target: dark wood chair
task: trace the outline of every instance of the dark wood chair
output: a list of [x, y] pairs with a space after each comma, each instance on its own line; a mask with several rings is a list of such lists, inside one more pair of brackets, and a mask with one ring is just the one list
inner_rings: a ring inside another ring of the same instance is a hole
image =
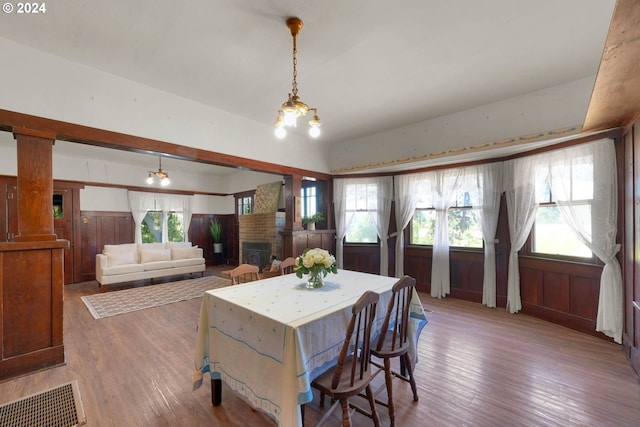
[[230, 277], [232, 282], [232, 285], [236, 285], [241, 283], [245, 283], [261, 279], [259, 278], [259, 267], [255, 265], [247, 264], [242, 264], [237, 267], [229, 272]]
[[287, 257], [281, 262], [280, 267], [280, 271], [282, 275], [294, 273], [294, 269], [296, 265], [296, 261], [294, 257]]
[[[418, 400], [416, 385], [413, 373], [413, 366], [408, 353], [411, 337], [408, 336], [408, 325], [411, 301], [415, 288], [416, 280], [409, 276], [404, 276], [396, 282], [392, 288], [392, 297], [388, 304], [387, 311], [378, 339], [371, 351], [371, 355], [383, 360], [383, 366], [374, 360], [372, 364], [385, 369], [385, 386], [376, 391], [376, 395], [386, 387], [388, 398], [386, 403], [376, 399], [377, 403], [387, 407], [391, 426], [395, 426], [395, 419], [393, 399], [392, 379], [394, 376], [410, 383], [414, 401]], [[391, 370], [391, 359], [398, 357], [400, 361], [401, 373], [395, 372]]]
[[[334, 368], [329, 370], [314, 380], [311, 385], [321, 392], [321, 407], [324, 402], [324, 396], [327, 395], [335, 402], [330, 409], [326, 412], [317, 425], [322, 424], [331, 414], [339, 403], [342, 408], [342, 423], [343, 427], [351, 426], [350, 406], [359, 412], [372, 418], [376, 427], [380, 425], [375, 405], [375, 397], [370, 383], [381, 370], [370, 363], [370, 339], [379, 295], [367, 290], [352, 307], [352, 316], [347, 328], [345, 339], [338, 357], [337, 363]], [[370, 406], [371, 413], [350, 403], [348, 398], [359, 395], [364, 390]]]

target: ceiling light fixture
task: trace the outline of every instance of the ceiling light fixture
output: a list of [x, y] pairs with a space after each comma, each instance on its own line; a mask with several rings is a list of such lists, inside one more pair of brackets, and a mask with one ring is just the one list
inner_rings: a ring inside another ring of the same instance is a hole
[[291, 17], [286, 20], [286, 25], [290, 29], [293, 40], [293, 72], [292, 91], [288, 95], [288, 99], [282, 105], [278, 111], [278, 115], [274, 124], [276, 137], [283, 139], [286, 135], [286, 131], [285, 127], [297, 127], [297, 118], [306, 116], [310, 110], [314, 112], [313, 116], [309, 123], [309, 133], [311, 137], [316, 138], [320, 135], [320, 128], [321, 124], [317, 114], [317, 108], [311, 108], [300, 100], [298, 96], [297, 75], [297, 60], [296, 56], [297, 52], [296, 40], [299, 32], [303, 27], [303, 21], [296, 17]]
[[146, 180], [147, 184], [151, 185], [155, 183], [156, 177], [159, 181], [161, 186], [165, 187], [169, 185], [170, 181], [169, 174], [163, 171], [161, 163], [161, 157], [159, 157], [159, 166], [158, 171], [150, 171]]

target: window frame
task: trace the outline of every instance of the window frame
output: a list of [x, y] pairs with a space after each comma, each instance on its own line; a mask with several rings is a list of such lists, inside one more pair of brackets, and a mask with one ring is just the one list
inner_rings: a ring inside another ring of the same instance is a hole
[[[182, 240], [175, 240], [173, 241], [169, 239], [169, 230], [167, 230], [167, 236], [169, 240], [166, 242], [162, 241], [163, 232], [162, 228], [166, 222], [167, 228], [169, 225], [169, 216], [174, 215], [179, 219], [179, 212], [171, 211], [165, 212], [161, 210], [147, 210], [143, 223], [149, 228], [151, 228], [146, 218], [150, 215], [160, 215], [160, 222], [161, 226], [160, 231], [160, 241], [150, 242], [144, 242], [144, 232], [142, 235], [143, 243], [157, 243], [177, 242], [181, 242], [188, 241], [188, 237], [184, 229], [184, 225], [180, 220], [179, 222], [182, 229]], [[165, 222], [165, 213], [167, 217]]]
[[[235, 205], [234, 209], [236, 218], [242, 215], [252, 214], [255, 204], [255, 191], [248, 191], [234, 194], [235, 200]], [[245, 213], [245, 208], [246, 204], [244, 203], [245, 199], [249, 199], [250, 203], [250, 211]], [[240, 212], [239, 206], [242, 201], [242, 212]]]
[[[482, 245], [478, 247], [476, 246], [460, 246], [449, 243], [449, 249], [452, 250], [461, 251], [484, 252], [484, 240], [482, 235], [482, 231], [480, 228]], [[408, 240], [408, 246], [419, 248], [422, 247], [433, 248], [433, 244], [425, 244], [415, 243], [412, 241], [414, 221], [413, 222], [413, 215], [407, 227], [409, 229]], [[460, 205], [457, 203], [461, 200], [458, 196], [452, 206], [447, 209], [447, 214], [448, 216], [451, 210], [478, 210], [479, 208], [472, 205]], [[431, 210], [435, 211], [434, 206], [420, 208], [416, 207], [414, 211], [414, 217], [415, 215], [415, 211], [424, 211]], [[462, 200], [466, 200], [465, 194], [468, 195], [469, 191], [461, 191]]]
[[[536, 225], [536, 221], [534, 221], [530, 232], [521, 251], [523, 255], [540, 259], [548, 259], [594, 265], [604, 265], [591, 250], [591, 257], [584, 257], [561, 254], [554, 254], [543, 252], [538, 252], [534, 250], [534, 245]], [[541, 205], [542, 207], [557, 206], [556, 201], [546, 201], [538, 204], [538, 209]], [[584, 200], [585, 204], [591, 206], [592, 204], [592, 200]], [[553, 200], [552, 196], [548, 197]], [[578, 202], [582, 202], [583, 200], [579, 200]]]
[[[349, 226], [343, 238], [343, 244], [351, 246], [380, 246], [381, 242], [380, 238], [378, 235], [377, 228], [375, 231], [376, 238], [375, 242], [352, 241], [348, 240], [349, 232]], [[376, 210], [362, 209], [358, 209], [357, 194], [357, 189], [356, 192], [355, 209], [348, 209], [348, 204], [345, 204], [345, 210], [347, 217], [351, 211], [354, 215], [359, 212], [365, 212], [369, 214], [377, 215], [377, 210], [378, 208], [376, 200]], [[367, 189], [369, 185], [374, 185], [373, 183], [367, 182], [360, 183], [348, 184], [356, 187], [356, 189], [360, 186], [364, 186], [365, 190], [365, 196], [368, 200], [368, 196]], [[376, 184], [376, 198], [379, 190], [378, 186]], [[375, 220], [371, 219], [373, 223], [375, 229]], [[368, 202], [364, 204], [367, 206], [370, 204]]]

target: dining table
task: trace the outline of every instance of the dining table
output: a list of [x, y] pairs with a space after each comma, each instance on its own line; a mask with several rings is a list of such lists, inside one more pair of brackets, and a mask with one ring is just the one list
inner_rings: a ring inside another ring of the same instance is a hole
[[[210, 375], [212, 404], [216, 406], [222, 403], [222, 381], [232, 390], [242, 396], [248, 403], [272, 416], [280, 427], [302, 426], [300, 406], [312, 400], [311, 382], [318, 376], [334, 366], [345, 337], [346, 328], [351, 316], [351, 307], [366, 290], [379, 294], [374, 331], [380, 331], [392, 293], [392, 286], [397, 282], [397, 278], [340, 269], [337, 274], [328, 274], [321, 288], [307, 289], [306, 278], [299, 278], [294, 274], [283, 275], [232, 286], [206, 291], [202, 301], [199, 317], [194, 362], [194, 391], [202, 386], [205, 373]], [[414, 364], [418, 361], [417, 342], [423, 328], [427, 323], [427, 318], [417, 292], [414, 291], [411, 303], [409, 329], [412, 344], [409, 353]]]

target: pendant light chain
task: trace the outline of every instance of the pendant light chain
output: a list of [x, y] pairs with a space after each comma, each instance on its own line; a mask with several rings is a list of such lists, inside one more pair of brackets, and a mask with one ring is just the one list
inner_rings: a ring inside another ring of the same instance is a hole
[[293, 35], [293, 51], [292, 55], [293, 59], [293, 71], [292, 92], [293, 96], [297, 96], [298, 91], [297, 82], [297, 58], [296, 35]]

